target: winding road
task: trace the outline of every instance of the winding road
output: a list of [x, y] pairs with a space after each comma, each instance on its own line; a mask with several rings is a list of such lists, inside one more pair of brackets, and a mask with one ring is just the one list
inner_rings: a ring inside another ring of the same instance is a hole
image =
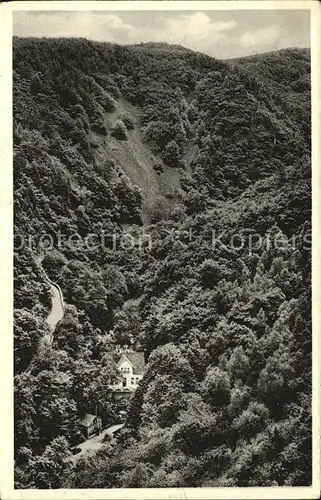
[[47, 322], [52, 330], [54, 331], [57, 323], [63, 318], [64, 314], [64, 304], [62, 292], [59, 286], [48, 278], [49, 283], [50, 283], [52, 299], [52, 307], [50, 312], [47, 318]]
[[[52, 333], [53, 333], [55, 329], [58, 322], [63, 318], [64, 314], [64, 304], [63, 295], [61, 289], [58, 284], [54, 283], [48, 276], [42, 266], [42, 262], [45, 256], [46, 255], [42, 254], [37, 256], [36, 260], [37, 264], [41, 267], [46, 276], [50, 286], [52, 298], [52, 303], [51, 310], [46, 320], [51, 329]], [[52, 335], [50, 340], [52, 343]]]
[[[44, 335], [43, 341], [52, 344], [53, 340], [53, 333], [57, 324], [64, 316], [64, 301], [62, 292], [60, 287], [48, 277], [44, 269], [42, 268], [50, 285], [52, 300], [52, 305], [51, 310], [46, 320], [51, 330], [51, 334]], [[93, 436], [77, 446], [81, 450], [70, 458], [71, 462], [75, 462], [88, 451], [98, 451], [106, 445], [103, 440], [106, 435], [108, 435], [112, 438], [114, 433], [125, 425], [123, 423], [113, 425], [105, 429], [98, 435]], [[42, 263], [44, 255], [37, 256], [37, 264], [42, 267]]]

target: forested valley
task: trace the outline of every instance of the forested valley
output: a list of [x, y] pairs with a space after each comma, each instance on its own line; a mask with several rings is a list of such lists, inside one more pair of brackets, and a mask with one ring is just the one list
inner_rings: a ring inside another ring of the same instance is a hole
[[[15, 488], [207, 487], [212, 486], [309, 486], [311, 482], [311, 264], [310, 53], [305, 49], [288, 49], [224, 62], [182, 47], [156, 43], [122, 46], [77, 39], [14, 39], [13, 64], [14, 126], [14, 295]], [[70, 447], [80, 442], [79, 416], [85, 411], [94, 412], [97, 405], [104, 423], [112, 421], [115, 411], [109, 384], [117, 369], [112, 355], [115, 345], [129, 345], [145, 354], [147, 370], [129, 405], [126, 424], [121, 432], [97, 453], [70, 462]], [[47, 275], [61, 287], [66, 305], [64, 316], [55, 329], [52, 345], [43, 341], [49, 329], [46, 319], [52, 305]], [[39, 236], [50, 236], [55, 243], [39, 265]], [[255, 249], [239, 243], [251, 241], [250, 235], [255, 235]], [[83, 245], [89, 234], [97, 244]], [[214, 247], [213, 234], [220, 236]], [[57, 242], [63, 233], [63, 245]]]

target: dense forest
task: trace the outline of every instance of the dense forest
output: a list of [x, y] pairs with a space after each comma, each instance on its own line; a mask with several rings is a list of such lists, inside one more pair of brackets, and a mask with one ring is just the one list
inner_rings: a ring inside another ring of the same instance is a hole
[[[62, 488], [245, 486], [302, 486], [311, 484], [311, 412], [310, 97], [310, 51], [290, 49], [225, 62], [176, 46], [156, 43], [122, 46], [77, 39], [14, 39], [14, 81], [15, 335], [15, 488]], [[109, 386], [116, 370], [112, 352], [119, 343], [144, 352], [148, 368], [129, 406], [126, 424], [122, 432], [97, 453], [70, 463], [70, 447], [80, 442], [79, 416], [97, 407], [105, 423], [112, 421], [115, 410]], [[61, 286], [66, 304], [65, 316], [56, 328], [52, 345], [42, 341], [48, 332], [46, 318], [52, 304], [47, 275]], [[40, 244], [49, 240], [55, 242], [39, 264]], [[89, 236], [97, 244], [87, 245]]]

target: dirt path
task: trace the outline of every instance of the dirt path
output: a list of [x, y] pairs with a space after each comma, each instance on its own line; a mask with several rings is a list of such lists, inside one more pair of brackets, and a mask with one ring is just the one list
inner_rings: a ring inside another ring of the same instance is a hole
[[106, 443], [102, 442], [105, 436], [108, 435], [112, 437], [115, 431], [122, 428], [125, 425], [123, 424], [116, 424], [105, 429], [98, 435], [96, 435], [85, 441], [77, 446], [81, 451], [71, 457], [71, 462], [76, 462], [80, 457], [85, 455], [89, 451], [97, 451], [104, 447]]

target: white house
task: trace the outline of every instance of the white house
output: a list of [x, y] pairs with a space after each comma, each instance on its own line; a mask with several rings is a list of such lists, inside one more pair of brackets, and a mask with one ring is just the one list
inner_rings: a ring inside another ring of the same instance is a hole
[[118, 356], [117, 368], [120, 374], [119, 381], [111, 385], [111, 388], [115, 390], [126, 391], [135, 391], [138, 385], [144, 374], [145, 368], [144, 353], [132, 351], [128, 349], [125, 349], [119, 353]]

